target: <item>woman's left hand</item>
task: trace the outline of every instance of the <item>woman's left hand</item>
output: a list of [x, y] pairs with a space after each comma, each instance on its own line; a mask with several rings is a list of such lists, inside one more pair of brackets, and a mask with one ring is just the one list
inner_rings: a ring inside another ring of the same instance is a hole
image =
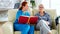
[[50, 22], [46, 21], [47, 25], [49, 25], [49, 23]]

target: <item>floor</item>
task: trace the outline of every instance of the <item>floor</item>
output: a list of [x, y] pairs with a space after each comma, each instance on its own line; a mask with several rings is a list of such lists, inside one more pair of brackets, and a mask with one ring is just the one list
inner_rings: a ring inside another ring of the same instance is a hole
[[1, 26], [5, 23], [1, 23], [0, 21], [0, 34], [3, 34], [3, 28]]
[[0, 34], [3, 34], [3, 30], [0, 24]]

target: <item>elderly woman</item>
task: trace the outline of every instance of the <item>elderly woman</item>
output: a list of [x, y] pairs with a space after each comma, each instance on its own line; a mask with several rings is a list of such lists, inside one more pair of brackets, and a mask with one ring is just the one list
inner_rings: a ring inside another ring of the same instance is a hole
[[49, 25], [51, 25], [51, 19], [49, 14], [44, 11], [44, 7], [43, 4], [40, 4], [39, 7], [39, 11], [36, 15], [35, 13], [35, 16], [38, 16], [39, 20], [38, 18], [38, 22], [36, 26], [37, 29], [40, 29], [40, 34], [51, 34], [50, 28]]

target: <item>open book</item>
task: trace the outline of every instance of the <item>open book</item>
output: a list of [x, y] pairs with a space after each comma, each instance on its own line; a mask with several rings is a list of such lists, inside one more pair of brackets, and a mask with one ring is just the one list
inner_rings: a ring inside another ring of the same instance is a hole
[[26, 24], [24, 23], [36, 24], [38, 19], [38, 17], [36, 16], [20, 16], [18, 20], [18, 23]]

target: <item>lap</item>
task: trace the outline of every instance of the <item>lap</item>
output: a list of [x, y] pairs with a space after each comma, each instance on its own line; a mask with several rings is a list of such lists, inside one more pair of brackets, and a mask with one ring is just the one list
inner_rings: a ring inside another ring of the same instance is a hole
[[46, 21], [42, 20], [41, 20], [37, 23], [36, 28], [39, 29], [41, 28], [39, 27], [48, 27], [46, 28], [50, 27], [46, 24]]
[[23, 30], [31, 28], [30, 27], [30, 25], [26, 24], [14, 24], [14, 29], [17, 30]]

